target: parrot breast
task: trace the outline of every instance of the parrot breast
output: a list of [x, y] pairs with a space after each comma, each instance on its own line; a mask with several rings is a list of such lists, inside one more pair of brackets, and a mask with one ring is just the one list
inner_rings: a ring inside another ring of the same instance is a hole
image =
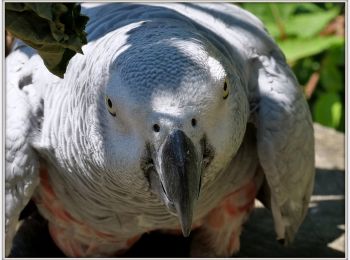
[[[131, 198], [130, 195], [120, 196], [120, 200], [106, 206], [116, 210], [110, 214], [118, 217], [106, 219], [95, 217], [94, 202], [86, 193], [80, 204], [70, 204], [66, 201], [73, 202], [72, 197], [67, 196], [67, 192], [62, 192], [62, 186], [57, 181], [53, 182], [52, 175], [57, 177], [58, 173], [49, 167], [41, 167], [40, 174], [41, 181], [34, 198], [40, 212], [49, 221], [49, 231], [55, 242], [66, 255], [74, 257], [84, 257], [114, 256], [122, 253], [129, 248], [139, 239], [142, 234], [157, 230], [172, 233], [181, 233], [181, 228], [176, 217], [168, 212], [165, 206], [157, 200], [149, 200], [153, 198], [150, 191], [144, 191], [143, 198]], [[222, 218], [230, 222], [237, 217], [239, 223], [241, 217], [251, 210], [254, 196], [260, 185], [248, 184], [253, 180], [257, 167], [255, 144], [246, 137], [236, 156], [230, 163], [227, 168], [215, 176], [215, 179], [210, 179], [210, 174], [203, 183], [202, 190], [194, 213], [192, 231], [203, 225], [211, 225], [214, 230]], [[103, 205], [107, 202], [100, 200], [98, 204]], [[98, 210], [103, 212], [107, 209], [102, 207]], [[90, 205], [90, 207], [80, 207], [83, 205]], [[79, 190], [84, 193], [84, 188]], [[129, 207], [129, 212], [124, 209]], [[76, 184], [76, 190], [80, 186]], [[222, 216], [221, 211], [226, 213]]]

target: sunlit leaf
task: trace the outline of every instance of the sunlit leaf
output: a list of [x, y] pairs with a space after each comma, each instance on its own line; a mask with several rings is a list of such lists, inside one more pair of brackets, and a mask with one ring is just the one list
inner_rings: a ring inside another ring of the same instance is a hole
[[275, 12], [273, 11], [277, 11], [278, 16], [283, 20], [285, 20], [289, 18], [297, 9], [299, 5], [300, 4], [292, 3], [269, 3], [269, 6], [272, 14]]
[[341, 119], [342, 111], [343, 107], [341, 99], [339, 95], [335, 93], [327, 93], [320, 95], [313, 107], [314, 116], [314, 120], [326, 126], [337, 128], [339, 125]]
[[254, 14], [255, 15], [265, 23], [270, 21], [270, 22], [274, 21], [274, 19], [272, 15], [268, 6], [268, 4], [264, 3], [244, 3], [242, 6], [244, 9]]
[[298, 38], [294, 39], [290, 39], [283, 41], [279, 41], [278, 44], [283, 51], [289, 63], [295, 62], [296, 60], [317, 54], [329, 48], [333, 45], [341, 44], [345, 43], [343, 37], [339, 37], [335, 36], [325, 37], [319, 36], [311, 39], [302, 39]]
[[338, 13], [338, 9], [333, 9], [329, 11], [325, 11], [317, 13], [302, 14], [293, 16], [288, 19], [284, 24], [287, 35], [295, 35], [304, 38], [309, 38], [316, 35], [321, 32], [330, 21], [336, 17]]
[[299, 3], [245, 3], [241, 6], [246, 10], [251, 12], [257, 16], [265, 23], [272, 23], [276, 21], [276, 14], [282, 20], [284, 20], [291, 16], [298, 7]]
[[297, 11], [300, 12], [319, 12], [323, 10], [323, 9], [316, 4], [314, 3], [298, 3]]
[[345, 99], [343, 99], [341, 115], [340, 122], [337, 128], [338, 131], [345, 132], [345, 108], [344, 110], [345, 106], [344, 103]]
[[283, 26], [284, 32], [287, 36], [292, 37], [290, 36], [295, 36], [303, 38], [309, 38], [317, 34], [322, 31], [329, 22], [337, 16], [338, 10], [332, 9], [334, 10], [319, 12], [320, 13], [301, 14], [292, 16], [287, 20], [279, 21], [283, 24], [278, 25], [277, 21], [274, 20], [266, 22], [265, 25], [271, 35], [276, 38], [281, 38], [279, 26]]
[[331, 107], [332, 121], [334, 129], [335, 127], [336, 129], [339, 125], [341, 117], [342, 109], [342, 103], [339, 99], [339, 101], [334, 102]]

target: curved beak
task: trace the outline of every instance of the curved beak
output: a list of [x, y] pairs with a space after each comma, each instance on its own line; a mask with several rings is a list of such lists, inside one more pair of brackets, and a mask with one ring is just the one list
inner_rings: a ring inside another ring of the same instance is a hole
[[184, 132], [180, 130], [173, 130], [167, 137], [160, 149], [160, 154], [158, 154], [159, 166], [160, 169], [159, 174], [161, 184], [167, 197], [175, 210], [180, 222], [183, 234], [185, 237], [189, 236], [191, 230], [193, 213], [194, 207], [200, 191], [201, 168], [201, 164], [194, 145], [190, 138], [186, 136]]

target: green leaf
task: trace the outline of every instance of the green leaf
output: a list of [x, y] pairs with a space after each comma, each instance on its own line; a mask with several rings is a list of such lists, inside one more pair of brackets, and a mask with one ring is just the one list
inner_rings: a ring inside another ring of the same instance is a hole
[[339, 2], [326, 2], [325, 4], [324, 2], [324, 7], [329, 10], [329, 9], [338, 8], [339, 10], [345, 7], [345, 3]]
[[[339, 10], [332, 10], [330, 11], [325, 11], [318, 13], [303, 14], [295, 15], [287, 20], [281, 21], [285, 34], [290, 37], [295, 36], [302, 38], [309, 38], [314, 36], [321, 32], [329, 22], [337, 16]], [[281, 38], [280, 31], [277, 24], [277, 21], [269, 21], [265, 23], [265, 25], [271, 35], [275, 38]]]
[[330, 92], [337, 92], [342, 90], [344, 86], [343, 83], [342, 76], [340, 72], [336, 67], [332, 66], [326, 66], [322, 68], [321, 73], [321, 78], [320, 78], [322, 85], [324, 88], [326, 90]]
[[298, 5], [297, 12], [319, 12], [324, 10], [316, 4], [314, 3], [299, 3]]
[[298, 3], [268, 3], [269, 6], [272, 14], [278, 15], [278, 16], [281, 20], [285, 20], [289, 18], [297, 9], [299, 5]]
[[312, 37], [320, 32], [330, 21], [336, 17], [340, 9], [335, 6], [328, 11], [326, 11], [315, 4], [311, 3], [247, 3], [242, 5], [242, 7], [251, 12], [260, 18], [272, 36], [276, 38], [281, 38], [281, 29], [288, 36], [296, 36], [306, 38]]
[[264, 24], [269, 33], [275, 38], [280, 38], [281, 30], [285, 31], [284, 26], [284, 21], [288, 19], [288, 17], [292, 15], [298, 7], [300, 5], [296, 3], [246, 3], [242, 5], [242, 7], [256, 15]]
[[286, 19], [297, 9], [299, 4], [297, 3], [245, 3], [241, 5], [244, 9], [252, 13], [258, 17], [265, 23], [272, 23], [276, 22], [276, 15], [282, 20]]
[[336, 45], [331, 47], [333, 48], [328, 49], [322, 61], [321, 71], [321, 75], [320, 79], [323, 87], [328, 92], [339, 92], [343, 91], [345, 83], [344, 76], [345, 69], [344, 65], [345, 59], [345, 45]]
[[314, 55], [322, 52], [334, 45], [344, 44], [344, 37], [333, 36], [327, 37], [318, 36], [312, 39], [290, 39], [283, 41], [279, 41], [278, 44], [283, 51], [286, 56], [288, 63], [293, 63], [299, 59]]
[[80, 13], [80, 5], [73, 3], [5, 3], [5, 22], [6, 30], [33, 48], [37, 50], [39, 55], [43, 58], [44, 63], [48, 70], [59, 77], [63, 77], [69, 60], [77, 53], [81, 53], [82, 45], [87, 43], [85, 28], [88, 18]]
[[334, 129], [335, 127], [336, 129], [339, 125], [341, 119], [342, 109], [343, 106], [341, 100], [334, 102], [331, 107], [332, 121]]
[[341, 120], [342, 112], [343, 107], [341, 99], [339, 95], [335, 93], [326, 93], [321, 95], [320, 95], [313, 107], [314, 120], [326, 126], [337, 128], [339, 125]]
[[342, 45], [338, 45], [332, 46], [328, 51], [327, 49], [327, 54], [323, 62], [324, 63], [326, 62], [325, 66], [344, 66], [345, 64], [345, 48], [344, 44], [340, 44]]
[[[345, 132], [345, 113], [344, 104], [343, 102], [343, 107], [341, 115], [340, 122], [337, 128], [338, 131]], [[344, 99], [343, 100], [344, 102]]]
[[270, 12], [268, 4], [258, 3], [244, 3], [242, 6], [244, 9], [254, 14], [255, 15], [265, 23], [270, 21], [270, 22], [274, 21], [274, 19]]
[[293, 16], [288, 19], [285, 23], [285, 28], [287, 35], [295, 35], [299, 37], [305, 38], [309, 38], [316, 35], [324, 29], [326, 25], [338, 15], [338, 9], [331, 9], [333, 10], [315, 13], [303, 14]]

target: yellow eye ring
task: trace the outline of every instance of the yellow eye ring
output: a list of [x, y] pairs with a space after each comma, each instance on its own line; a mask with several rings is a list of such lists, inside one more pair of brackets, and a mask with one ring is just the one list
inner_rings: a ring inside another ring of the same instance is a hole
[[223, 99], [227, 99], [227, 98], [229, 95], [229, 89], [227, 83], [227, 81], [225, 80], [223, 88], [224, 93], [223, 94]]
[[105, 102], [109, 113], [113, 116], [116, 116], [116, 112], [114, 111], [113, 104], [110, 98], [106, 96], [105, 98]]

